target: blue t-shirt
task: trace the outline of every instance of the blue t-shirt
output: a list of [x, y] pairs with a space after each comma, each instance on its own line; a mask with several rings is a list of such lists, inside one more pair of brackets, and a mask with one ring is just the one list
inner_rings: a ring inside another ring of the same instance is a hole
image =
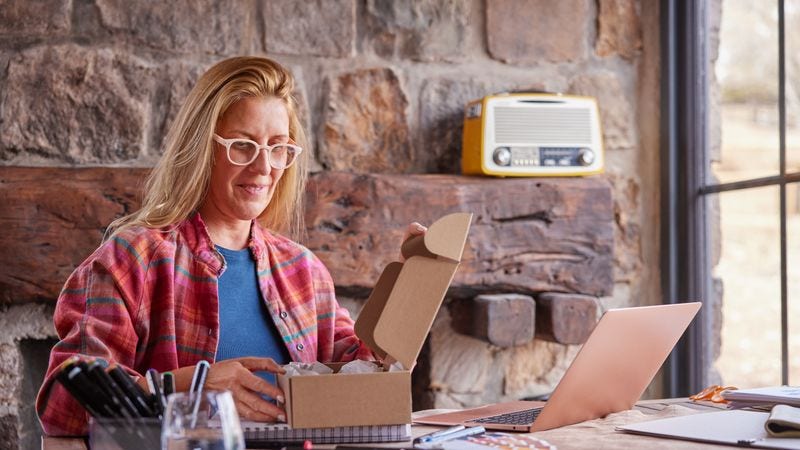
[[[290, 361], [289, 354], [264, 302], [257, 283], [257, 275], [255, 262], [252, 258], [249, 249], [235, 251], [216, 246], [226, 261], [227, 267], [218, 280], [220, 330], [216, 361], [249, 356], [272, 358], [277, 364], [285, 364]], [[265, 371], [256, 373], [270, 383], [275, 383], [275, 376]]]

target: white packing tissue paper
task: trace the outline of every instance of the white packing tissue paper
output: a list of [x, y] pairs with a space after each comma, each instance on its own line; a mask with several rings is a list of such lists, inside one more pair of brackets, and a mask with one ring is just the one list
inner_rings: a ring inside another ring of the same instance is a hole
[[306, 375], [333, 374], [333, 370], [327, 366], [319, 362], [308, 363], [298, 362], [292, 362], [283, 366], [286, 371], [286, 376]]
[[361, 373], [380, 372], [382, 368], [373, 362], [362, 360], [355, 360], [346, 364], [340, 369], [339, 373]]

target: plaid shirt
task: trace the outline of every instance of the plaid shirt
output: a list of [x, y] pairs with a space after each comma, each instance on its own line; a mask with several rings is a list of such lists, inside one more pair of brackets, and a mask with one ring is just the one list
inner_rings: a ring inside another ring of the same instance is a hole
[[[75, 354], [99, 357], [120, 364], [133, 376], [141, 376], [150, 367], [162, 372], [193, 365], [202, 360], [214, 362], [219, 336], [218, 277], [225, 269], [224, 259], [217, 252], [198, 213], [175, 227], [163, 230], [139, 228], [127, 229], [103, 244], [75, 270], [66, 283], [58, 299], [54, 315], [54, 322], [60, 341], [52, 348], [47, 375], [37, 398], [36, 408], [45, 433], [52, 435], [86, 435], [88, 415], [55, 379], [58, 367], [66, 359]], [[339, 306], [335, 298], [334, 285], [326, 268], [308, 249], [287, 239], [270, 233], [254, 221], [252, 226], [249, 247], [256, 263], [258, 283], [270, 315], [283, 339], [292, 361], [321, 362], [372, 359], [372, 352], [354, 336], [353, 323], [346, 309]]]

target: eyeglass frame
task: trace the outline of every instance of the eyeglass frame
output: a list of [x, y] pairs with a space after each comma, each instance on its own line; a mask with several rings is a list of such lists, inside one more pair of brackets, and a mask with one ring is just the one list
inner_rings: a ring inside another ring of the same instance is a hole
[[[259, 156], [262, 149], [267, 150], [267, 159], [268, 163], [273, 169], [280, 170], [287, 169], [293, 165], [303, 150], [303, 148], [295, 144], [289, 143], [278, 143], [271, 145], [261, 145], [252, 140], [243, 138], [236, 138], [228, 139], [224, 138], [213, 132], [213, 138], [215, 142], [225, 147], [227, 159], [231, 164], [239, 166], [246, 166], [252, 164]], [[257, 150], [254, 154], [255, 156], [249, 161], [245, 163], [236, 163], [231, 157], [230, 152], [230, 148], [233, 143], [238, 141], [242, 141], [253, 144]], [[274, 148], [279, 146], [286, 146], [296, 150], [295, 156], [291, 163], [283, 167], [275, 167], [272, 163], [271, 155]]]

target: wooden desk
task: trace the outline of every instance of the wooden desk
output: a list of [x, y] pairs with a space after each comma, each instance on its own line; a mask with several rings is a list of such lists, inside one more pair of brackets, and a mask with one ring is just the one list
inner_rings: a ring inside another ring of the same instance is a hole
[[[692, 402], [685, 398], [679, 399], [653, 400], [639, 401], [632, 410], [616, 413], [602, 419], [593, 420], [553, 430], [534, 433], [534, 435], [556, 445], [559, 450], [597, 448], [600, 441], [605, 449], [622, 449], [641, 448], [670, 450], [675, 449], [681, 450], [722, 449], [731, 447], [634, 435], [615, 431], [615, 426], [643, 421], [689, 414], [718, 411], [725, 406], [708, 402]], [[44, 436], [42, 440], [42, 450], [87, 450], [86, 442], [79, 438], [58, 438]], [[414, 426], [412, 430], [415, 437], [432, 431], [436, 427], [422, 426]], [[387, 448], [408, 447], [410, 443], [396, 443], [394, 444], [368, 444], [369, 447], [383, 447]], [[427, 413], [418, 411], [415, 416]]]

